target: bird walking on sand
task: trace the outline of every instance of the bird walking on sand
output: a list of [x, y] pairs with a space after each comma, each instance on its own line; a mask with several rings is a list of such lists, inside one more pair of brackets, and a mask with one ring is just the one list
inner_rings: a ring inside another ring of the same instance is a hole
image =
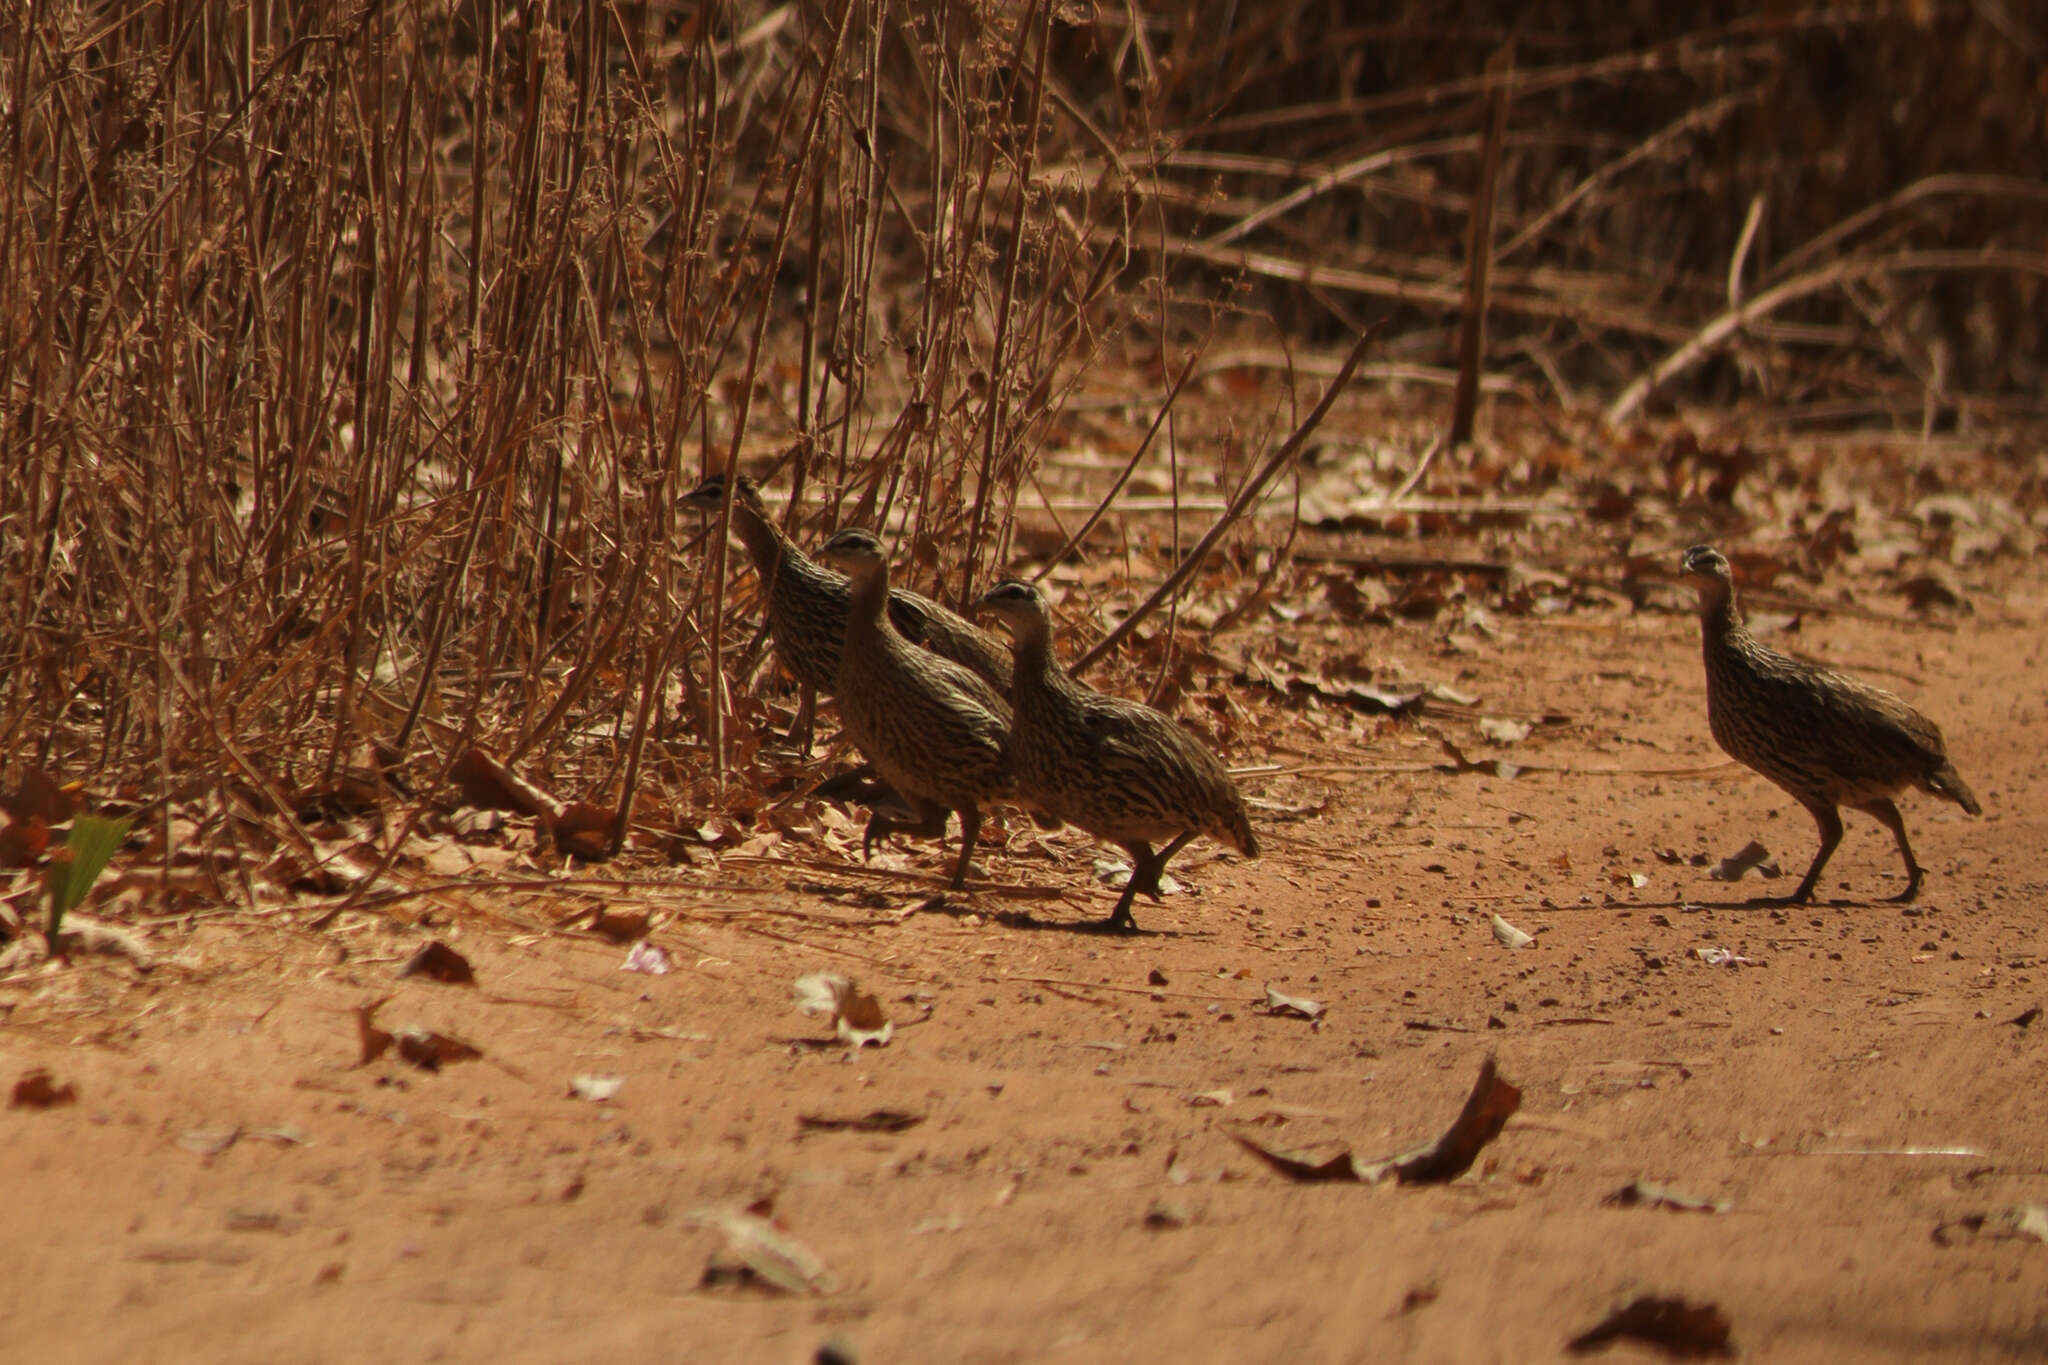
[[[796, 732], [808, 736], [816, 694], [836, 691], [842, 643], [846, 633], [849, 592], [846, 578], [805, 554], [775, 522], [752, 479], [739, 474], [732, 492], [732, 527], [742, 541], [762, 585], [769, 634], [784, 665], [799, 684], [801, 696]], [[998, 638], [933, 600], [899, 588], [889, 594], [889, 614], [897, 630], [908, 639], [973, 669], [1000, 691], [1008, 688], [1010, 667], [1007, 650]], [[725, 497], [724, 474], [713, 473], [680, 501], [701, 512], [716, 512]]]
[[1244, 801], [1218, 757], [1178, 722], [1143, 704], [1102, 693], [1072, 678], [1051, 654], [1049, 607], [1039, 589], [1028, 583], [1010, 579], [994, 585], [975, 606], [996, 616], [1012, 635], [1014, 685], [1011, 747], [1019, 795], [1049, 813], [1127, 850], [1134, 868], [1104, 928], [1136, 930], [1131, 907], [1138, 891], [1160, 899], [1160, 875], [1168, 861], [1196, 836], [1206, 835], [1251, 857], [1259, 853]]
[[982, 805], [1015, 796], [1009, 751], [1010, 707], [992, 685], [975, 671], [905, 640], [885, 607], [889, 596], [887, 556], [879, 539], [868, 531], [850, 528], [836, 533], [819, 549], [820, 558], [849, 576], [849, 605], [836, 689], [843, 728], [917, 818], [907, 822], [875, 810], [864, 833], [863, 852], [897, 831], [942, 839], [948, 811], [960, 814], [963, 844], [950, 885], [963, 886], [980, 829]]
[[1711, 546], [1696, 546], [1684, 552], [1681, 575], [1698, 590], [1710, 730], [1722, 750], [1788, 792], [1814, 816], [1820, 836], [1819, 849], [1791, 901], [1807, 903], [1842, 836], [1841, 805], [1868, 813], [1891, 830], [1907, 869], [1908, 885], [1893, 901], [1910, 902], [1917, 896], [1924, 874], [1914, 856], [1893, 794], [1911, 786], [1950, 799], [1974, 816], [1982, 813], [1978, 802], [1949, 759], [1938, 726], [1894, 694], [1818, 664], [1790, 657], [1761, 644], [1748, 629], [1739, 613], [1729, 561]]

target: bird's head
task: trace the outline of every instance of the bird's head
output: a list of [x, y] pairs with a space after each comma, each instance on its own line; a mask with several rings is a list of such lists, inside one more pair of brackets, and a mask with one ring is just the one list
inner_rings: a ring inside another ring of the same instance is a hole
[[1043, 626], [1049, 615], [1049, 608], [1041, 591], [1031, 583], [1016, 579], [1007, 579], [998, 582], [980, 597], [975, 605], [977, 614], [993, 616], [1014, 634], [1020, 633], [1021, 628], [1034, 624]]
[[1696, 545], [1685, 551], [1680, 564], [1681, 577], [1697, 586], [1703, 587], [1713, 584], [1732, 587], [1733, 580], [1729, 561], [1717, 550], [1710, 546]]
[[[725, 496], [726, 476], [721, 472], [713, 472], [693, 489], [679, 499], [681, 505], [703, 512], [716, 512], [723, 503]], [[757, 485], [745, 473], [734, 476], [734, 501], [759, 509], [762, 505]]]
[[835, 532], [818, 550], [815, 557], [821, 562], [853, 577], [859, 578], [886, 567], [886, 552], [881, 540], [872, 531], [849, 527]]

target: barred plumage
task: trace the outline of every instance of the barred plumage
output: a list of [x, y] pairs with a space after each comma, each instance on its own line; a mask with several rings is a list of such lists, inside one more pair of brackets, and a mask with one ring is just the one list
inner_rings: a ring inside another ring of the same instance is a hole
[[950, 884], [962, 887], [980, 829], [982, 804], [1014, 797], [1009, 750], [1010, 708], [984, 678], [958, 663], [913, 645], [901, 635], [883, 606], [889, 594], [887, 557], [879, 540], [866, 530], [848, 529], [838, 532], [820, 548], [820, 558], [846, 572], [850, 581], [849, 611], [836, 688], [844, 729], [918, 819], [906, 822], [875, 811], [864, 834], [864, 853], [878, 840], [898, 831], [942, 839], [948, 810], [960, 814], [963, 846]]
[[1978, 802], [1949, 759], [1938, 726], [1894, 694], [1815, 663], [1792, 658], [1761, 644], [1748, 630], [1737, 607], [1729, 561], [1712, 547], [1695, 546], [1684, 554], [1681, 573], [1698, 590], [1711, 732], [1722, 749], [1793, 796], [1815, 817], [1821, 845], [1791, 901], [1807, 902], [1843, 833], [1838, 807], [1847, 806], [1870, 814], [1891, 830], [1907, 869], [1908, 885], [1895, 901], [1914, 900], [1923, 878], [1892, 795], [1910, 785], [1954, 801], [1973, 816], [1982, 813]]
[[[834, 693], [838, 683], [841, 647], [847, 627], [848, 589], [847, 578], [810, 558], [776, 525], [751, 478], [739, 475], [733, 491], [732, 527], [744, 544], [764, 589], [769, 633], [784, 664], [804, 691], [804, 714], [808, 716], [813, 692]], [[994, 687], [1007, 691], [1010, 671], [1008, 654], [1001, 641], [935, 601], [899, 588], [889, 594], [889, 616], [902, 636], [973, 669]], [[681, 500], [699, 511], [716, 512], [724, 497], [724, 475], [712, 474]]]
[[1134, 869], [1106, 925], [1133, 930], [1132, 902], [1140, 890], [1158, 900], [1160, 875], [1169, 859], [1196, 836], [1203, 834], [1253, 857], [1259, 850], [1242, 797], [1214, 752], [1180, 724], [1148, 706], [1094, 690], [1071, 677], [1052, 656], [1048, 607], [1036, 586], [1011, 579], [993, 586], [976, 607], [996, 614], [1013, 636], [1014, 683], [1011, 746], [1019, 795], [1049, 812], [1127, 850]]

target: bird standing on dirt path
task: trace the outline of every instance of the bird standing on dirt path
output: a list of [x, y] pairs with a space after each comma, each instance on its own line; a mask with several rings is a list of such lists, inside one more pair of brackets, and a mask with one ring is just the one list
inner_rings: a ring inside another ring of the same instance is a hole
[[1792, 795], [1815, 817], [1821, 844], [1791, 902], [1809, 902], [1824, 867], [1843, 836], [1839, 807], [1846, 805], [1872, 815], [1893, 833], [1908, 872], [1908, 885], [1894, 900], [1908, 903], [1916, 897], [1923, 878], [1892, 795], [1910, 785], [1954, 801], [1972, 815], [1982, 814], [1978, 802], [1949, 759], [1939, 727], [1896, 695], [1815, 663], [1792, 658], [1763, 645], [1748, 630], [1737, 607], [1729, 562], [1716, 549], [1698, 545], [1684, 552], [1681, 575], [1698, 590], [1711, 733], [1721, 748]]
[[871, 816], [863, 838], [864, 855], [876, 841], [898, 831], [942, 839], [948, 811], [959, 813], [963, 845], [950, 885], [962, 887], [980, 829], [983, 804], [1015, 797], [1009, 750], [1010, 707], [992, 685], [969, 668], [912, 644], [902, 636], [885, 607], [889, 594], [887, 557], [880, 540], [868, 531], [850, 528], [836, 533], [819, 549], [820, 559], [848, 574], [850, 598], [836, 690], [844, 729], [918, 819], [905, 822], [876, 811]]
[[[781, 660], [800, 686], [801, 700], [796, 732], [808, 737], [816, 693], [836, 691], [842, 642], [846, 634], [849, 593], [846, 577], [814, 561], [792, 542], [770, 515], [757, 487], [748, 476], [738, 475], [733, 490], [732, 526], [744, 544], [763, 588], [769, 632]], [[933, 600], [899, 588], [889, 595], [889, 615], [902, 636], [972, 669], [1000, 691], [1009, 688], [1009, 654], [1000, 640]], [[713, 473], [680, 501], [702, 512], [716, 512], [725, 497], [724, 474]]]
[[1244, 801], [1221, 762], [1209, 748], [1176, 721], [1143, 704], [1101, 693], [1072, 678], [1052, 656], [1048, 605], [1035, 585], [1009, 579], [993, 586], [975, 606], [996, 615], [1013, 636], [1014, 687], [1011, 744], [1019, 795], [1053, 815], [1125, 848], [1133, 860], [1133, 870], [1105, 928], [1135, 930], [1132, 902], [1140, 890], [1158, 900], [1164, 865], [1193, 838], [1205, 834], [1251, 857], [1259, 853]]

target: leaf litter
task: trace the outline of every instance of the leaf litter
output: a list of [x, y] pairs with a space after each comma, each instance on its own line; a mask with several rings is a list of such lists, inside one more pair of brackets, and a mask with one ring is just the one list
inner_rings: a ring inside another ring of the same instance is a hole
[[1497, 913], [1491, 915], [1491, 926], [1494, 937], [1502, 946], [1511, 950], [1525, 949], [1534, 945], [1536, 941], [1535, 937], [1510, 923]]
[[893, 1036], [893, 1026], [877, 998], [861, 991], [851, 979], [837, 973], [821, 972], [800, 977], [793, 985], [792, 1006], [811, 1018], [823, 1015], [831, 1017], [837, 1038], [856, 1050], [870, 1043], [879, 1047], [887, 1045]]
[[1622, 1208], [1654, 1208], [1681, 1212], [1726, 1213], [1732, 1207], [1729, 1203], [1686, 1195], [1663, 1186], [1636, 1179], [1602, 1199], [1603, 1206]]
[[1736, 882], [1753, 869], [1764, 879], [1776, 879], [1783, 875], [1780, 867], [1767, 848], [1757, 840], [1751, 840], [1734, 854], [1724, 858], [1709, 870], [1708, 876], [1716, 881]]
[[569, 1093], [574, 1098], [592, 1102], [604, 1102], [614, 1098], [623, 1085], [625, 1077], [617, 1074], [587, 1073], [573, 1076], [569, 1083]]
[[707, 1264], [701, 1281], [707, 1287], [723, 1284], [749, 1285], [797, 1295], [831, 1294], [837, 1288], [836, 1279], [820, 1256], [793, 1237], [772, 1213], [772, 1204], [764, 1199], [744, 1209], [703, 1208], [690, 1215], [694, 1225], [718, 1230], [725, 1238], [724, 1251], [737, 1263], [714, 1260]]
[[1481, 1150], [1493, 1141], [1520, 1106], [1522, 1090], [1499, 1076], [1496, 1057], [1489, 1055], [1483, 1062], [1474, 1086], [1454, 1122], [1433, 1142], [1399, 1155], [1360, 1164], [1347, 1149], [1324, 1158], [1269, 1147], [1233, 1130], [1229, 1134], [1236, 1142], [1294, 1181], [1380, 1184], [1391, 1176], [1399, 1184], [1445, 1183], [1469, 1171]]
[[1679, 1298], [1645, 1295], [1616, 1310], [1593, 1327], [1573, 1338], [1567, 1345], [1572, 1354], [1583, 1354], [1601, 1350], [1623, 1339], [1646, 1343], [1678, 1358], [1730, 1357], [1736, 1353], [1730, 1338], [1731, 1322], [1717, 1305], [1710, 1303], [1696, 1305]]
[[429, 942], [412, 955], [398, 970], [397, 975], [401, 979], [416, 976], [422, 976], [445, 984], [475, 986], [476, 980], [473, 969], [465, 957], [438, 939]]
[[356, 1008], [355, 1012], [361, 1052], [359, 1065], [367, 1065], [377, 1060], [395, 1044], [399, 1057], [422, 1070], [438, 1071], [443, 1064], [482, 1058], [481, 1050], [463, 1041], [420, 1026], [410, 1026], [388, 1032], [375, 1024], [375, 1014], [390, 998], [385, 997]]
[[46, 1109], [76, 1103], [78, 1097], [75, 1086], [68, 1082], [58, 1083], [46, 1068], [36, 1067], [23, 1074], [10, 1090], [10, 1108]]
[[1311, 999], [1286, 995], [1276, 990], [1268, 984], [1266, 988], [1266, 996], [1261, 1005], [1254, 1007], [1270, 1017], [1291, 1017], [1307, 1020], [1314, 1024], [1319, 1023], [1326, 1011], [1326, 1005], [1322, 1002]]
[[2048, 1204], [2016, 1204], [1989, 1212], [1971, 1214], [1939, 1224], [1934, 1231], [1933, 1238], [1937, 1245], [1950, 1246], [1965, 1244], [1984, 1238], [1996, 1240], [2022, 1240], [2048, 1244]]

